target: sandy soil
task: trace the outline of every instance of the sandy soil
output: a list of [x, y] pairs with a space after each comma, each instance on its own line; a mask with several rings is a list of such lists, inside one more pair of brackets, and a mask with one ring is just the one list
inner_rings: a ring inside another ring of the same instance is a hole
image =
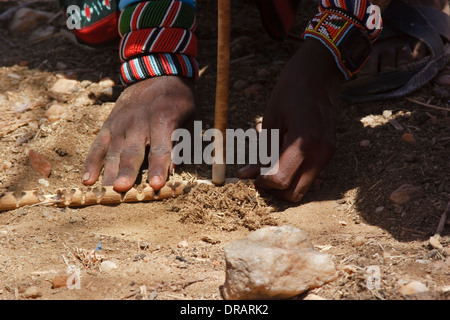
[[[343, 103], [338, 126], [338, 149], [331, 163], [300, 205], [293, 205], [256, 193], [250, 182], [222, 187], [195, 186], [185, 195], [172, 199], [143, 203], [79, 208], [25, 207], [0, 213], [0, 300], [31, 299], [28, 289], [37, 287], [37, 299], [158, 299], [162, 300], [195, 299], [221, 300], [220, 288], [225, 279], [224, 245], [264, 226], [289, 224], [306, 231], [317, 249], [331, 255], [339, 271], [339, 279], [293, 299], [308, 299], [316, 295], [326, 299], [449, 299], [450, 241], [448, 224], [442, 234], [441, 249], [432, 248], [429, 242], [449, 201], [450, 187], [450, 118], [448, 112], [418, 105], [404, 99], [362, 105]], [[65, 20], [57, 15], [49, 24], [55, 28], [51, 36], [31, 39], [29, 34], [10, 33], [7, 20], [0, 30], [0, 144], [0, 191], [38, 190], [50, 194], [61, 188], [80, 187], [80, 171], [90, 145], [123, 88], [119, 85], [117, 43], [98, 49], [91, 49], [75, 44], [65, 34]], [[287, 59], [300, 45], [300, 35], [308, 14], [300, 15], [293, 33], [282, 43], [273, 42], [264, 31], [254, 5], [233, 1], [230, 128], [251, 128], [256, 116], [261, 116], [270, 91]], [[206, 128], [212, 127], [216, 70], [216, 5], [214, 1], [201, 0], [198, 19], [199, 59], [203, 74], [197, 84], [200, 102], [198, 117]], [[432, 82], [410, 97], [434, 106], [449, 108], [449, 89]], [[51, 281], [57, 273], [64, 273], [71, 264], [81, 269], [81, 289], [54, 288]], [[423, 192], [423, 197], [396, 207], [389, 199], [391, 193], [403, 184], [411, 184]], [[30, 167], [28, 156], [30, 149], [40, 153], [51, 163], [51, 176], [45, 180]], [[177, 169], [176, 175], [183, 178], [210, 179], [211, 168], [204, 166], [185, 166]], [[56, 96], [49, 91], [52, 86], [61, 77], [78, 80], [76, 89], [67, 96]], [[404, 297], [398, 290], [402, 285], [413, 281], [424, 283], [429, 292]], [[54, 103], [64, 107], [66, 117], [52, 122], [45, 117], [46, 112]], [[367, 287], [368, 271], [372, 265], [380, 270], [380, 286], [374, 289]], [[59, 11], [56, 1], [35, 1], [30, 7], [44, 10], [56, 15]], [[113, 261], [118, 267], [109, 272], [99, 271], [100, 259]], [[97, 246], [100, 242], [102, 246], [94, 260], [76, 259]], [[404, 133], [413, 133], [416, 142], [408, 143], [401, 138]], [[0, 2], [0, 13], [14, 5], [13, 1]], [[105, 91], [104, 78], [111, 78], [117, 84]], [[402, 129], [396, 129], [389, 120], [396, 120]], [[228, 176], [232, 176], [236, 167], [230, 166]], [[362, 146], [362, 140], [370, 140], [370, 145]], [[305, 4], [303, 12], [311, 12]]]

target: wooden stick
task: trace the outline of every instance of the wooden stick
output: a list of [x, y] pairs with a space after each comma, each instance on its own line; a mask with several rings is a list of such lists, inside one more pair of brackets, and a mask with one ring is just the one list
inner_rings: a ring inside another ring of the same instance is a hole
[[425, 103], [419, 101], [411, 98], [406, 97], [405, 100], [416, 104], [422, 106], [429, 108], [436, 109], [434, 110], [448, 111], [446, 112], [450, 111], [450, 108], [446, 108], [432, 105]]
[[448, 215], [450, 211], [450, 200], [444, 212], [441, 216], [440, 221], [438, 225], [437, 229], [435, 233], [435, 235], [441, 235], [445, 228], [445, 225], [447, 221]]
[[[215, 113], [215, 121], [214, 125], [216, 130], [216, 135], [214, 141], [215, 158], [212, 167], [212, 180], [214, 184], [223, 184], [225, 180], [226, 169], [225, 158], [226, 133], [228, 113], [229, 75], [230, 63], [230, 0], [218, 0], [218, 34], [217, 69], [217, 83], [216, 90]], [[221, 137], [217, 136], [221, 133]]]
[[76, 188], [62, 189], [58, 190], [56, 194], [50, 195], [43, 195], [34, 190], [19, 192], [7, 192], [0, 195], [0, 211], [12, 210], [23, 206], [44, 205], [63, 207], [77, 207], [101, 204], [117, 204], [129, 202], [140, 202], [170, 198], [183, 194], [186, 182], [168, 182], [159, 192], [155, 192], [148, 184], [141, 185], [131, 189], [125, 193], [121, 193], [114, 190], [113, 186], [81, 189], [83, 188]]

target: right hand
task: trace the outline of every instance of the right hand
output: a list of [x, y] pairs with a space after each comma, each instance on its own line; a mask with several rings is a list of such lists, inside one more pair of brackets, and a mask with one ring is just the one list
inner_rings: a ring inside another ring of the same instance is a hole
[[103, 179], [103, 186], [114, 186], [114, 189], [120, 192], [126, 192], [134, 185], [145, 156], [146, 147], [150, 145], [148, 176], [148, 181], [153, 189], [158, 190], [165, 185], [169, 172], [173, 167], [171, 160], [172, 143], [171, 136], [174, 130], [185, 125], [194, 113], [195, 109], [195, 99], [192, 87], [188, 81], [176, 76], [163, 76], [144, 80], [132, 85], [124, 90], [92, 145], [85, 161], [82, 184], [89, 186], [96, 182], [100, 175], [102, 167], [104, 168]]

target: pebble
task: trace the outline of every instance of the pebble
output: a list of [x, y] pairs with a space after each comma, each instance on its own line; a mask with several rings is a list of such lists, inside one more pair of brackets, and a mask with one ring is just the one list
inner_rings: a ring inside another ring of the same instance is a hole
[[9, 26], [10, 31], [14, 33], [22, 33], [29, 32], [37, 28], [38, 26], [43, 24], [54, 15], [51, 13], [39, 10], [27, 8], [20, 8], [15, 14]]
[[315, 251], [305, 231], [289, 226], [280, 227], [268, 227], [252, 232], [245, 238], [228, 243], [225, 247], [226, 271], [226, 277], [223, 289], [223, 295], [226, 300], [273, 299], [284, 299], [298, 295], [310, 289], [319, 287], [337, 278], [337, 273], [333, 261], [329, 255]]
[[264, 90], [264, 86], [258, 83], [256, 83], [246, 88], [243, 92], [243, 94], [247, 96], [252, 96], [256, 98], [260, 98], [262, 96], [261, 92]]
[[181, 241], [177, 244], [178, 249], [179, 248], [187, 248], [189, 245], [187, 241], [185, 240]]
[[108, 273], [114, 270], [115, 269], [117, 269], [117, 265], [113, 261], [107, 260], [105, 261], [103, 261], [100, 266], [101, 271], [104, 272]]
[[52, 105], [46, 112], [45, 115], [48, 120], [52, 122], [62, 119], [66, 118], [66, 108], [63, 107], [59, 105], [55, 104], [56, 105]]
[[243, 89], [247, 86], [247, 82], [243, 80], [239, 80], [235, 81], [233, 85], [233, 89], [240, 91], [245, 90]]
[[0, 171], [6, 170], [12, 167], [12, 163], [10, 161], [6, 160], [0, 165]]
[[105, 78], [101, 79], [98, 83], [98, 85], [101, 87], [108, 88], [106, 87], [111, 87], [115, 86], [115, 82], [112, 79], [108, 78]]
[[57, 94], [69, 94], [73, 93], [73, 92], [78, 85], [78, 81], [77, 80], [61, 78], [62, 79], [58, 79], [50, 89], [51, 92]]
[[24, 293], [25, 298], [34, 299], [38, 298], [42, 296], [42, 293], [40, 289], [34, 286], [27, 288]]
[[429, 242], [430, 246], [434, 248], [434, 249], [438, 249], [440, 250], [444, 248], [440, 242], [440, 237], [439, 235], [435, 235], [431, 237], [430, 236]]
[[413, 295], [415, 294], [429, 291], [429, 290], [426, 285], [418, 281], [413, 281], [409, 283], [401, 287], [400, 286], [399, 292], [404, 295]]
[[404, 133], [401, 138], [402, 141], [406, 143], [415, 143], [416, 141], [416, 140], [413, 134], [409, 133]]
[[72, 275], [70, 273], [62, 272], [57, 274], [52, 278], [52, 288], [54, 289], [58, 288], [65, 287], [67, 286], [67, 282], [68, 278]]
[[40, 174], [47, 179], [50, 175], [51, 171], [51, 165], [50, 163], [44, 156], [33, 150], [29, 150], [29, 161], [31, 168]]
[[39, 179], [38, 182], [40, 184], [46, 187], [47, 187], [49, 186], [49, 182], [45, 179]]
[[33, 31], [30, 36], [29, 40], [32, 41], [38, 41], [42, 39], [45, 39], [49, 37], [55, 33], [55, 28], [52, 26], [44, 26]]
[[393, 192], [392, 192], [390, 196], [390, 200], [397, 205], [402, 205], [414, 200], [421, 199], [424, 195], [424, 193], [412, 185], [408, 184], [403, 184]]
[[360, 142], [360, 146], [362, 147], [366, 147], [370, 146], [371, 143], [370, 140], [363, 140]]
[[437, 84], [441, 86], [450, 87], [450, 75], [446, 74], [439, 77], [438, 78], [436, 81]]

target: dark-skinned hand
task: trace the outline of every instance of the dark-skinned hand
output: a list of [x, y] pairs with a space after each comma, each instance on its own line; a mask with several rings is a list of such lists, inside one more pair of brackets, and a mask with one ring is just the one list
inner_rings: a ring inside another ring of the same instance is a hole
[[195, 111], [195, 100], [193, 90], [188, 80], [173, 76], [164, 76], [145, 80], [132, 85], [124, 90], [92, 145], [85, 161], [84, 171], [82, 181], [84, 185], [93, 185], [101, 175], [102, 166], [104, 170], [102, 182], [104, 186], [114, 186], [114, 189], [122, 193], [133, 187], [146, 154], [146, 146], [150, 147], [148, 158], [148, 180], [152, 188], [159, 190], [165, 185], [169, 171], [172, 167], [171, 158], [172, 143], [171, 136], [174, 130], [185, 125]]
[[300, 202], [311, 185], [329, 162], [335, 150], [336, 140], [335, 134], [336, 126], [336, 102], [339, 91], [339, 84], [345, 79], [338, 69], [332, 55], [321, 43], [314, 39], [308, 39], [286, 65], [272, 93], [264, 114], [262, 128], [268, 130], [279, 129], [280, 144], [280, 155], [278, 173], [271, 175], [260, 175], [260, 165], [250, 165], [239, 170], [238, 176], [243, 179], [255, 179], [255, 185], [259, 190], [267, 192], [287, 201]]

